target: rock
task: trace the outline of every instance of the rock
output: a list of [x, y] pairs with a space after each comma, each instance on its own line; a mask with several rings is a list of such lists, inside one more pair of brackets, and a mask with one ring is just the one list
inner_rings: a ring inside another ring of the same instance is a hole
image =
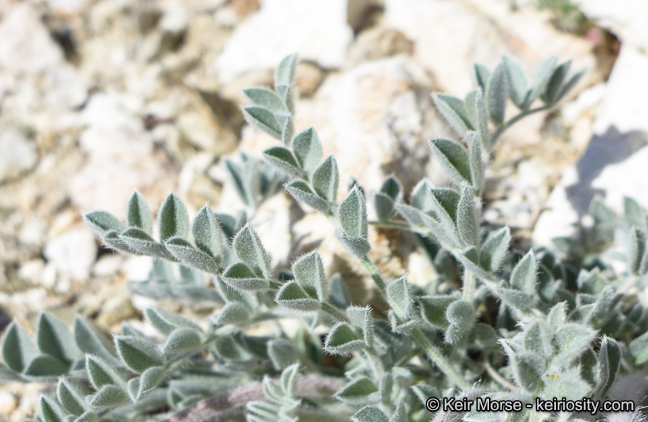
[[122, 266], [124, 259], [122, 255], [116, 253], [110, 254], [102, 255], [93, 267], [92, 272], [92, 276], [103, 277], [112, 276], [116, 275]]
[[58, 13], [66, 15], [73, 15], [81, 12], [85, 7], [86, 0], [47, 0], [47, 4], [49, 8]]
[[637, 200], [643, 207], [648, 208], [648, 191], [645, 178], [638, 176], [645, 173], [645, 166], [648, 161], [648, 123], [644, 117], [648, 114], [648, 104], [635, 93], [648, 90], [648, 81], [640, 75], [645, 75], [648, 70], [648, 57], [631, 47], [624, 46], [607, 83], [594, 123], [594, 134], [587, 149], [577, 164], [565, 172], [562, 179], [551, 194], [546, 206], [548, 210], [541, 215], [534, 230], [533, 239], [537, 244], [549, 244], [551, 238], [558, 236], [568, 236], [574, 233], [574, 228], [582, 219], [589, 209], [591, 200], [597, 195], [603, 197], [607, 205], [618, 212], [622, 209], [622, 196], [630, 196]]
[[0, 25], [0, 68], [16, 73], [33, 74], [51, 69], [63, 63], [64, 57], [61, 49], [53, 40], [35, 10], [28, 3], [18, 3], [7, 10]]
[[54, 239], [47, 244], [44, 250], [44, 255], [49, 263], [53, 263], [58, 272], [72, 279], [79, 280], [85, 280], [89, 277], [91, 268], [95, 261], [97, 253], [97, 247], [95, 236], [90, 230], [85, 227], [79, 227], [73, 229]]
[[18, 235], [18, 239], [23, 245], [40, 247], [44, 244], [47, 227], [47, 222], [37, 217], [31, 217], [26, 220], [22, 226]]
[[25, 262], [21, 265], [18, 271], [18, 278], [26, 282], [34, 284], [38, 283], [41, 279], [41, 275], [44, 269], [45, 265], [43, 259], [36, 259]]
[[0, 132], [0, 182], [15, 178], [34, 167], [37, 161], [37, 152], [35, 144], [31, 141], [21, 132], [15, 129], [5, 129]]
[[[596, 59], [587, 40], [563, 33], [554, 28], [546, 15], [539, 14], [529, 6], [513, 12], [508, 3], [495, 0], [468, 0], [464, 2], [451, 2], [443, 0], [385, 0], [385, 22], [387, 26], [400, 30], [415, 43], [415, 58], [432, 72], [440, 89], [453, 95], [462, 96], [472, 88], [471, 66], [476, 61], [492, 68], [505, 53], [519, 58], [528, 70], [538, 61], [552, 55], [560, 55], [561, 60], [574, 59], [574, 68], [587, 67], [592, 70], [596, 69]], [[601, 75], [593, 70], [579, 84], [579, 89], [601, 79]]]
[[88, 155], [87, 165], [71, 180], [69, 192], [73, 202], [83, 213], [98, 209], [110, 212], [121, 218], [125, 217], [125, 205], [133, 191], [138, 190], [145, 196], [152, 210], [156, 210], [162, 200], [175, 187], [175, 176], [167, 157], [155, 148], [150, 134], [144, 130], [142, 120], [138, 118], [127, 109], [128, 103], [118, 96], [102, 94], [94, 94], [84, 112], [84, 120], [88, 126], [80, 136], [80, 145]]
[[130, 298], [122, 295], [117, 295], [107, 299], [104, 303], [96, 321], [98, 326], [111, 329], [116, 325], [136, 314], [135, 310], [131, 304]]
[[354, 65], [367, 61], [393, 56], [403, 53], [410, 55], [414, 52], [413, 42], [406, 37], [401, 31], [381, 26], [377, 26], [360, 33], [356, 40], [349, 50], [348, 59], [349, 64]]
[[0, 413], [7, 415], [11, 414], [17, 409], [18, 405], [18, 398], [8, 391], [0, 391]]
[[275, 68], [282, 58], [292, 53], [298, 53], [301, 59], [310, 60], [325, 68], [337, 68], [342, 66], [348, 46], [353, 38], [352, 30], [347, 23], [347, 0], [331, 0], [324, 2], [317, 0], [265, 0], [260, 10], [240, 24], [227, 42], [215, 64], [219, 79], [224, 84], [232, 80], [236, 76], [255, 69]]
[[308, 62], [300, 62], [297, 66], [295, 80], [295, 84], [298, 92], [301, 97], [309, 98], [313, 96], [322, 83], [325, 76], [324, 70], [313, 64]]
[[626, 0], [622, 7], [606, 0], [574, 0], [574, 4], [590, 19], [594, 20], [596, 24], [605, 28], [613, 33], [625, 44], [631, 45], [635, 48], [643, 51], [648, 54], [648, 33], [646, 29], [648, 26], [648, 3], [642, 0]]

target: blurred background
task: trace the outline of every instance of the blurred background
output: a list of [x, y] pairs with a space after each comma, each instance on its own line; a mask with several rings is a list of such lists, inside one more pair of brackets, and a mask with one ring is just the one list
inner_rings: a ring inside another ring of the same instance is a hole
[[[648, 101], [648, 2], [641, 0], [320, 0], [0, 0], [0, 332], [14, 318], [27, 325], [44, 309], [68, 321], [79, 311], [105, 330], [117, 330], [121, 321], [137, 319], [151, 299], [130, 295], [125, 282], [146, 279], [150, 260], [119, 255], [103, 248], [82, 221], [82, 213], [102, 208], [124, 219], [127, 200], [135, 189], [145, 196], [154, 212], [167, 192], [178, 192], [193, 213], [208, 202], [213, 209], [233, 213], [244, 206], [232, 186], [222, 159], [240, 160], [239, 151], [258, 156], [273, 140], [245, 125], [238, 107], [245, 102], [241, 89], [250, 86], [272, 86], [273, 69], [284, 56], [297, 51], [301, 60], [297, 69], [298, 101], [297, 130], [314, 125], [327, 153], [336, 154], [344, 187], [352, 176], [368, 190], [379, 188], [384, 178], [394, 173], [409, 191], [424, 175], [439, 185], [447, 182], [429, 155], [428, 139], [454, 136], [436, 111], [429, 94], [438, 91], [462, 97], [472, 88], [472, 64], [477, 61], [491, 68], [505, 55], [514, 56], [530, 72], [537, 61], [552, 55], [573, 60], [572, 69], [587, 67], [587, 72], [571, 95], [554, 110], [533, 115], [514, 126], [499, 141], [488, 176], [484, 220], [493, 225], [508, 224], [522, 240], [520, 247], [548, 245], [553, 236], [569, 236], [582, 221], [592, 198], [598, 195], [613, 209], [621, 209], [623, 195], [631, 195], [648, 208]], [[298, 207], [286, 194], [278, 193], [255, 210], [255, 223], [277, 267], [288, 266], [296, 253], [318, 245], [330, 273], [339, 272], [363, 294], [362, 273], [336, 242], [326, 220]], [[426, 283], [435, 274], [417, 250], [404, 254], [395, 232], [371, 232], [372, 251], [384, 273], [394, 277], [407, 273], [411, 283]], [[0, 385], [0, 415], [16, 421], [31, 415], [41, 385]]]

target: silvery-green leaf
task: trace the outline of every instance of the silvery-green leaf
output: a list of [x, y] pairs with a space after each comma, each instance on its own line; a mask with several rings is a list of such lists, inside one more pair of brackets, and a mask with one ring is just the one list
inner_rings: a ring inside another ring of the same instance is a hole
[[419, 320], [416, 319], [404, 320], [397, 316], [396, 312], [393, 310], [389, 310], [388, 315], [388, 319], [392, 332], [395, 333], [405, 335], [411, 335], [411, 330], [419, 324]]
[[100, 419], [98, 415], [94, 412], [92, 411], [88, 411], [83, 413], [83, 414], [76, 418], [72, 421], [70, 422], [98, 422]]
[[244, 95], [255, 105], [266, 109], [272, 112], [287, 113], [288, 110], [279, 96], [272, 91], [264, 88], [248, 88], [243, 90]]
[[543, 393], [546, 397], [563, 397], [567, 400], [578, 400], [587, 395], [591, 390], [591, 386], [581, 378], [577, 367], [572, 367], [562, 372], [564, 373], [553, 377], [545, 377]]
[[164, 200], [158, 213], [158, 219], [160, 239], [163, 242], [173, 237], [179, 237], [186, 238], [189, 232], [189, 217], [185, 205], [175, 194], [171, 193]]
[[392, 199], [393, 201], [397, 202], [401, 200], [403, 195], [402, 188], [400, 184], [396, 178], [390, 175], [383, 183], [380, 188], [380, 192], [385, 195]]
[[83, 397], [75, 387], [66, 378], [61, 378], [57, 386], [56, 392], [58, 400], [67, 411], [73, 415], [79, 416], [88, 410], [90, 410]]
[[513, 374], [517, 384], [525, 390], [533, 394], [541, 390], [543, 385], [542, 376], [546, 366], [546, 362], [542, 357], [529, 353], [523, 353], [514, 357], [511, 365]]
[[199, 349], [202, 345], [202, 340], [200, 334], [196, 330], [188, 328], [178, 328], [171, 333], [166, 339], [162, 347], [162, 352], [168, 356], [171, 354]]
[[457, 213], [460, 196], [455, 190], [446, 188], [428, 188], [429, 196], [424, 197], [421, 191], [423, 188], [417, 192], [418, 196], [417, 203], [426, 203], [422, 207], [428, 208], [434, 212], [434, 216], [442, 225], [447, 235], [456, 238], [457, 236]]
[[445, 339], [448, 344], [457, 344], [470, 333], [475, 322], [475, 311], [472, 305], [466, 301], [462, 300], [458, 300], [451, 303], [446, 310], [446, 318], [450, 325], [446, 331]]
[[322, 212], [327, 212], [330, 206], [328, 202], [317, 195], [312, 191], [308, 184], [300, 180], [294, 180], [285, 186], [286, 191], [298, 201]]
[[143, 230], [138, 228], [129, 228], [119, 235], [119, 239], [125, 243], [131, 249], [136, 252], [144, 255], [170, 259], [172, 255], [165, 249], [164, 245], [157, 242]]
[[2, 344], [2, 357], [5, 364], [12, 370], [21, 373], [33, 359], [38, 355], [38, 353], [25, 330], [17, 323], [13, 322], [6, 331], [6, 335]]
[[102, 237], [104, 237], [108, 232], [113, 231], [120, 232], [124, 230], [125, 228], [124, 224], [118, 219], [110, 213], [103, 211], [93, 211], [83, 216], [85, 222], [95, 233]]
[[624, 216], [634, 225], [640, 227], [646, 224], [644, 218], [644, 214], [643, 210], [641, 206], [635, 199], [625, 196], [624, 199]]
[[419, 305], [424, 319], [434, 327], [445, 330], [448, 327], [449, 323], [446, 318], [446, 313], [449, 306], [458, 299], [450, 296], [425, 296], [418, 298]]
[[554, 104], [557, 102], [557, 98], [563, 83], [568, 73], [571, 66], [572, 60], [567, 61], [554, 69], [545, 88], [545, 91], [541, 94], [541, 98], [545, 103], [550, 104]]
[[339, 173], [337, 163], [335, 159], [331, 154], [312, 172], [311, 181], [314, 191], [322, 198], [331, 203], [336, 202], [338, 189], [339, 177]]
[[405, 277], [400, 277], [400, 278], [389, 283], [386, 288], [387, 299], [391, 307], [402, 321], [408, 321], [412, 316], [412, 297], [409, 285]]
[[566, 319], [567, 304], [566, 302], [562, 302], [553, 306], [548, 314], [547, 321], [550, 327], [554, 330], [556, 330], [563, 326], [566, 322], [567, 318]]
[[316, 168], [321, 159], [322, 153], [322, 149], [320, 141], [314, 128], [310, 127], [295, 136], [292, 141], [292, 149], [296, 158], [302, 168], [309, 173]]
[[504, 66], [506, 71], [509, 84], [509, 95], [514, 104], [521, 109], [525, 108], [524, 106], [530, 93], [530, 89], [526, 79], [525, 73], [518, 61], [511, 57], [505, 56], [503, 59]]
[[252, 356], [248, 350], [235, 338], [232, 336], [225, 336], [223, 337], [219, 337], [214, 343], [214, 350], [218, 356], [223, 359], [235, 362], [244, 362], [250, 360]]
[[479, 265], [479, 259], [478, 254], [475, 247], [472, 246], [463, 250], [462, 249], [461, 254], [455, 255], [455, 258], [471, 272], [478, 278], [488, 280], [490, 277], [489, 273], [483, 270]]
[[538, 99], [543, 92], [545, 92], [547, 86], [552, 76], [552, 74], [557, 62], [557, 56], [552, 56], [537, 63], [534, 68], [533, 72], [533, 76], [530, 83], [530, 91], [525, 102], [521, 105], [523, 109], [528, 109], [536, 99]]
[[408, 205], [402, 204], [396, 204], [395, 208], [399, 215], [401, 215], [410, 225], [414, 227], [418, 226], [419, 227], [424, 226], [423, 216], [423, 212], [416, 208]]
[[631, 236], [630, 249], [628, 255], [628, 263], [629, 269], [632, 274], [640, 275], [641, 265], [646, 255], [646, 236], [644, 232], [634, 226], [631, 230]]
[[232, 178], [233, 184], [239, 197], [247, 206], [251, 207], [255, 206], [256, 199], [253, 194], [248, 187], [248, 181], [246, 177], [242, 167], [236, 163], [230, 160], [225, 160], [225, 164], [227, 169], [229, 173]]
[[336, 306], [343, 309], [347, 308], [351, 303], [349, 296], [342, 280], [339, 274], [336, 274], [331, 277], [330, 284], [330, 294], [329, 294], [331, 302]]
[[479, 214], [474, 199], [474, 193], [472, 188], [468, 186], [464, 186], [462, 189], [461, 196], [457, 206], [457, 229], [459, 237], [466, 247], [477, 243], [479, 231]]
[[295, 74], [297, 62], [297, 54], [292, 54], [285, 57], [280, 63], [275, 73], [275, 86], [283, 85], [288, 86], [293, 86], [294, 84]]
[[470, 132], [468, 135], [468, 143], [469, 141], [468, 151], [470, 166], [471, 184], [478, 196], [482, 190], [484, 182], [484, 167], [482, 157], [482, 143], [477, 132]]
[[294, 363], [288, 367], [283, 370], [280, 379], [281, 387], [286, 396], [291, 398], [295, 398], [297, 391], [297, 383], [299, 372], [300, 363]]
[[39, 402], [40, 414], [44, 421], [45, 422], [63, 422], [66, 414], [61, 408], [56, 401], [46, 396], [41, 395]]
[[152, 366], [159, 366], [164, 364], [164, 359], [155, 343], [145, 338], [129, 336], [115, 336], [115, 342], [117, 351], [121, 359], [126, 365], [130, 369], [136, 372], [140, 373]]
[[563, 99], [574, 87], [585, 73], [585, 69], [582, 69], [570, 75], [569, 75], [562, 85], [560, 89], [553, 102], [556, 103]]
[[585, 350], [579, 358], [577, 362], [581, 369], [580, 374], [581, 376], [590, 386], [595, 387], [597, 383], [598, 375], [598, 363], [596, 354], [591, 347]]
[[346, 309], [346, 313], [349, 320], [352, 325], [362, 330], [363, 338], [367, 346], [372, 348], [374, 336], [374, 322], [371, 313], [371, 307], [361, 307], [353, 306]]
[[[598, 362], [598, 381], [596, 387], [596, 391], [598, 398], [604, 398], [615, 379], [620, 367], [621, 357], [621, 350], [618, 344], [614, 339], [604, 336], [599, 349]], [[632, 351], [632, 342], [631, 345], [631, 355]]]
[[634, 339], [630, 344], [629, 350], [635, 364], [639, 365], [645, 363], [648, 359], [648, 332]]
[[526, 350], [539, 356], [545, 358], [550, 358], [554, 352], [552, 341], [552, 337], [547, 328], [542, 322], [536, 321], [527, 328], [524, 333], [524, 346]]
[[74, 336], [77, 347], [85, 354], [95, 355], [114, 364], [118, 362], [112, 348], [92, 326], [82, 317], [78, 315], [76, 316], [74, 326]]
[[167, 240], [164, 245], [171, 255], [181, 263], [187, 266], [199, 269], [208, 273], [215, 274], [219, 273], [220, 269], [217, 261], [208, 254], [193, 246], [191, 243], [184, 239], [179, 237], [174, 237]]
[[434, 199], [430, 196], [432, 196], [432, 185], [430, 181], [426, 179], [421, 179], [415, 186], [412, 191], [412, 206], [423, 212], [428, 212], [434, 209]]
[[522, 311], [526, 311], [529, 307], [532, 302], [531, 297], [522, 291], [500, 287], [497, 290], [497, 292], [503, 302], [507, 305], [515, 309]]
[[237, 257], [251, 269], [259, 277], [270, 279], [270, 263], [269, 258], [257, 234], [248, 222], [237, 234], [233, 241], [233, 247]]
[[24, 380], [20, 373], [18, 373], [9, 368], [5, 364], [0, 363], [0, 384], [12, 382], [19, 382]]
[[432, 97], [441, 114], [455, 131], [462, 136], [466, 132], [473, 129], [464, 104], [462, 100], [456, 97], [448, 95], [435, 93]]
[[120, 387], [113, 385], [105, 385], [95, 394], [89, 398], [89, 402], [93, 407], [106, 408], [114, 407], [129, 401], [129, 397], [126, 391]]
[[405, 406], [402, 401], [397, 405], [396, 409], [389, 420], [389, 422], [408, 422], [408, 417], [407, 412]]
[[438, 390], [434, 387], [427, 384], [417, 384], [410, 387], [412, 391], [419, 400], [423, 406], [425, 406], [427, 399], [431, 397], [439, 397], [441, 396]]
[[496, 126], [500, 126], [504, 124], [506, 108], [508, 97], [508, 92], [509, 88], [507, 78], [505, 66], [504, 62], [500, 62], [491, 75], [486, 89], [487, 105], [490, 119]]
[[394, 216], [395, 212], [394, 205], [394, 201], [388, 196], [384, 194], [378, 192], [374, 192], [372, 196], [372, 200], [374, 208], [378, 221], [387, 221]]
[[535, 294], [536, 290], [538, 266], [532, 250], [530, 250], [517, 264], [513, 270], [511, 276], [511, 281], [510, 283], [513, 288], [529, 295]]
[[596, 331], [584, 325], [570, 323], [572, 324], [566, 324], [557, 330], [554, 336], [554, 345], [557, 352], [555, 359], [561, 362], [567, 362], [578, 357], [596, 337]]
[[473, 76], [475, 80], [475, 85], [481, 88], [482, 92], [486, 92], [487, 88], [491, 75], [490, 71], [485, 66], [475, 62], [473, 70]]
[[336, 398], [348, 404], [355, 405], [359, 405], [367, 403], [375, 402], [379, 400], [379, 393], [377, 388], [373, 381], [366, 377], [362, 377], [351, 382], [344, 387], [335, 394]]
[[609, 223], [614, 221], [616, 217], [613, 211], [605, 204], [603, 200], [600, 196], [596, 196], [592, 201], [589, 209], [589, 213], [594, 219], [596, 223]]
[[336, 230], [336, 236], [338, 239], [349, 253], [357, 257], [361, 258], [368, 254], [371, 249], [371, 246], [367, 240], [363, 237], [352, 237], [348, 236], [341, 230]]
[[143, 196], [137, 191], [132, 194], [129, 200], [127, 208], [127, 222], [129, 227], [136, 227], [144, 230], [147, 234], [152, 235], [153, 224], [153, 220], [151, 212], [147, 203]]
[[466, 97], [464, 101], [467, 115], [469, 116], [472, 126], [479, 135], [483, 149], [489, 152], [491, 148], [488, 121], [487, 109], [483, 91], [482, 89], [477, 89], [470, 92]]
[[121, 239], [119, 233], [111, 230], [105, 234], [105, 236], [101, 239], [106, 247], [119, 251], [122, 251], [130, 253], [138, 253], [128, 246], [128, 244]]
[[340, 204], [338, 212], [338, 217], [344, 234], [349, 237], [358, 237], [366, 239], [368, 234], [367, 215], [366, 210], [365, 199], [357, 186], [352, 189], [344, 200]]
[[349, 354], [361, 350], [366, 347], [365, 343], [361, 335], [347, 323], [338, 323], [332, 328], [327, 337], [324, 347], [325, 351], [332, 354]]
[[289, 366], [299, 359], [299, 355], [297, 349], [291, 341], [286, 339], [273, 339], [268, 342], [268, 355], [273, 365], [276, 370], [281, 370]]
[[93, 386], [97, 390], [106, 385], [117, 385], [119, 386], [124, 384], [122, 379], [116, 372], [111, 365], [96, 357], [91, 355], [86, 355], [86, 370], [90, 381]]
[[64, 374], [70, 369], [70, 364], [56, 357], [49, 355], [39, 355], [29, 362], [24, 371], [24, 375], [31, 377], [56, 377]]
[[[277, 420], [279, 417], [279, 413], [281, 406], [271, 402], [264, 400], [262, 401], [254, 401], [248, 402], [245, 406], [247, 412], [246, 416], [248, 422], [265, 422], [269, 420]], [[259, 416], [261, 419], [250, 419], [250, 416]]]
[[227, 304], [221, 311], [215, 321], [215, 324], [220, 325], [224, 325], [231, 324], [236, 325], [241, 324], [247, 322], [250, 318], [250, 313], [247, 307], [239, 303], [233, 302]]
[[476, 323], [471, 331], [469, 341], [468, 343], [470, 348], [484, 349], [497, 347], [498, 336], [496, 332], [493, 327], [487, 324], [481, 323]]
[[319, 255], [316, 250], [298, 259], [292, 266], [292, 271], [297, 281], [304, 290], [310, 297], [315, 298], [324, 303], [328, 295], [328, 286], [324, 270], [323, 264]]
[[319, 300], [309, 297], [302, 287], [295, 281], [290, 281], [281, 287], [275, 299], [278, 304], [289, 309], [300, 312], [312, 312], [320, 310], [320, 304]]
[[491, 234], [482, 245], [479, 251], [479, 262], [482, 267], [488, 271], [494, 272], [498, 270], [506, 255], [508, 250], [511, 238], [510, 230], [507, 226]]
[[224, 251], [225, 236], [219, 223], [214, 213], [213, 213], [206, 204], [197, 214], [192, 225], [192, 232], [197, 247], [205, 253], [220, 262]]
[[168, 335], [176, 329], [179, 328], [189, 328], [199, 332], [201, 331], [200, 327], [191, 321], [172, 312], [159, 308], [151, 307], [153, 308], [145, 308], [145, 314], [147, 319], [162, 335]]
[[71, 363], [81, 355], [80, 351], [76, 345], [68, 328], [63, 322], [48, 313], [42, 313], [39, 319], [37, 334], [37, 342], [39, 350], [43, 353], [56, 357], [65, 362]]
[[259, 277], [245, 264], [240, 262], [231, 265], [225, 270], [222, 276], [223, 281], [228, 285], [238, 290], [248, 291], [265, 290], [269, 288], [270, 284], [269, 280]]
[[261, 107], [255, 106], [248, 107], [243, 107], [242, 110], [243, 115], [247, 123], [275, 138], [281, 140], [282, 138], [282, 127], [272, 112]]
[[138, 377], [129, 380], [127, 387], [128, 393], [132, 401], [135, 402], [139, 401], [145, 394], [159, 385], [166, 375], [166, 369], [163, 367], [150, 367]]
[[271, 401], [278, 404], [283, 404], [286, 399], [284, 392], [266, 375], [263, 380], [263, 391], [265, 396]]
[[291, 142], [294, 134], [294, 128], [293, 119], [290, 115], [289, 117], [285, 119], [282, 130], [281, 136], [282, 136], [281, 140], [284, 145], [290, 145]]
[[263, 154], [267, 161], [279, 170], [287, 174], [297, 177], [301, 177], [303, 173], [301, 167], [296, 158], [290, 150], [281, 146], [277, 146], [266, 149]]
[[378, 408], [374, 406], [366, 406], [362, 408], [351, 417], [351, 422], [390, 422], [389, 418]]
[[470, 164], [468, 154], [465, 148], [456, 142], [445, 139], [433, 139], [429, 142], [431, 143], [432, 151], [440, 164], [453, 180], [458, 183], [466, 182], [471, 184]]

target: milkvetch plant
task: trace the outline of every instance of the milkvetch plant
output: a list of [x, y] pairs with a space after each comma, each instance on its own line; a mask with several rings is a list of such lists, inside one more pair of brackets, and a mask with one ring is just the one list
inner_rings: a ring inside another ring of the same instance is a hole
[[[625, 374], [637, 372], [648, 359], [648, 323], [639, 291], [648, 284], [647, 216], [636, 202], [627, 198], [624, 215], [617, 216], [598, 199], [592, 203], [593, 226], [581, 232], [586, 240], [557, 238], [555, 248], [518, 253], [509, 227], [492, 227], [481, 222], [484, 173], [496, 142], [505, 129], [529, 114], [551, 108], [568, 94], [582, 74], [551, 58], [539, 62], [529, 78], [514, 59], [505, 57], [492, 71], [481, 65], [474, 65], [475, 89], [462, 98], [433, 93], [437, 108], [457, 134], [457, 140], [431, 139], [430, 149], [453, 183], [439, 188], [424, 178], [408, 194], [394, 176], [386, 179], [377, 192], [368, 192], [353, 179], [342, 201], [337, 201], [341, 183], [335, 156], [325, 157], [315, 128], [294, 128], [296, 55], [288, 56], [278, 65], [273, 90], [253, 87], [244, 91], [252, 104], [241, 109], [248, 123], [277, 139], [277, 145], [264, 151], [262, 160], [243, 154], [239, 163], [226, 162], [237, 192], [247, 209], [235, 215], [215, 214], [206, 204], [191, 221], [184, 203], [172, 193], [160, 205], [156, 225], [146, 200], [135, 192], [128, 203], [126, 223], [101, 210], [85, 214], [85, 220], [106, 246], [122, 252], [155, 258], [148, 282], [132, 284], [133, 292], [157, 298], [213, 302], [215, 311], [207, 321], [196, 322], [157, 307], [145, 310], [145, 317], [159, 334], [151, 337], [126, 324], [110, 343], [86, 320], [78, 316], [71, 330], [50, 314], [41, 315], [34, 342], [21, 326], [13, 322], [4, 337], [0, 373], [3, 379], [46, 382], [54, 387], [41, 395], [39, 419], [43, 422], [141, 420], [194, 421], [198, 420], [403, 422], [408, 421], [571, 421], [600, 420], [612, 416], [544, 412], [525, 408], [518, 413], [439, 410], [432, 414], [424, 407], [428, 397], [484, 397], [528, 403], [553, 397], [606, 399]], [[317, 250], [295, 258], [289, 272], [272, 269], [270, 256], [254, 229], [253, 216], [256, 209], [282, 186], [299, 204], [322, 213], [331, 221], [331, 233], [366, 270], [389, 308], [385, 313], [351, 302], [339, 274], [327, 274]], [[406, 276], [387, 281], [370, 258], [369, 230], [398, 229], [414, 233], [440, 276], [424, 287], [409, 284]], [[625, 271], [617, 272], [590, 248], [607, 244], [615, 231], [629, 233]], [[275, 322], [293, 318], [303, 322], [294, 336], [287, 336]], [[274, 335], [252, 335], [248, 327], [263, 322], [277, 328]], [[377, 220], [369, 222], [367, 207], [372, 207]], [[328, 329], [324, 339], [317, 334], [318, 326]], [[623, 420], [642, 420], [638, 411]]]

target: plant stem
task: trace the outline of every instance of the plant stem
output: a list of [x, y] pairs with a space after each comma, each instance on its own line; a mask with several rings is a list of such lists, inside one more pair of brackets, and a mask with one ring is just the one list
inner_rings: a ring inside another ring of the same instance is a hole
[[542, 111], [550, 109], [553, 105], [547, 105], [524, 111], [523, 111], [509, 120], [505, 124], [501, 126], [495, 131], [491, 137], [490, 144], [492, 148], [497, 140], [502, 134], [502, 133], [514, 124], [523, 118], [531, 114]]
[[472, 272], [465, 268], [464, 267], [463, 284], [463, 299], [468, 302], [472, 302], [474, 292], [476, 288], [476, 281], [477, 283], [476, 277]]
[[321, 310], [333, 319], [338, 322], [349, 322], [349, 321], [345, 314], [327, 302], [321, 302]]
[[386, 284], [382, 278], [378, 270], [370, 259], [365, 255], [365, 256], [358, 258], [376, 284], [379, 289], [387, 301], [386, 288]]
[[394, 229], [405, 230], [418, 233], [424, 235], [428, 236], [431, 234], [427, 228], [415, 226], [412, 226], [406, 222], [392, 221], [369, 221], [368, 224], [377, 227], [390, 228]]
[[463, 378], [462, 374], [460, 374], [446, 358], [439, 349], [430, 342], [422, 331], [418, 327], [414, 327], [411, 332], [413, 337], [422, 348], [437, 367], [457, 385], [463, 389], [470, 388], [471, 384]]

